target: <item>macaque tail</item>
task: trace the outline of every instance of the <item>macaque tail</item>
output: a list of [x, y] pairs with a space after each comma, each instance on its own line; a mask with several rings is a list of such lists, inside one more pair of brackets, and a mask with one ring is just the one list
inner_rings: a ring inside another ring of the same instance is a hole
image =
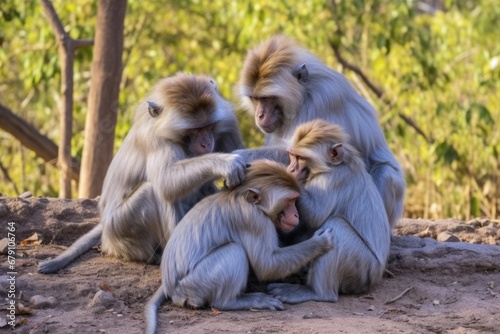
[[157, 322], [157, 312], [162, 303], [166, 302], [166, 297], [163, 291], [162, 286], [160, 286], [153, 296], [147, 303], [144, 310], [145, 329], [144, 333], [149, 334], [153, 334], [156, 332]]
[[101, 240], [102, 230], [102, 224], [98, 224], [90, 231], [86, 234], [81, 237], [74, 243], [65, 251], [61, 254], [55, 258], [39, 263], [38, 268], [38, 272], [46, 274], [53, 273], [65, 267], [71, 262], [89, 250], [93, 247], [99, 244]]

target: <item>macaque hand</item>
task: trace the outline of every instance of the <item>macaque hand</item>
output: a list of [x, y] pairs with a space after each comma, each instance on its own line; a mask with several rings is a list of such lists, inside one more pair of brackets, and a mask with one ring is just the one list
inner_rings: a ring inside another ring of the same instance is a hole
[[224, 184], [226, 187], [231, 189], [237, 186], [244, 180], [245, 174], [246, 165], [244, 159], [237, 154], [224, 154], [224, 158], [221, 162], [220, 169], [220, 175], [225, 178]]
[[329, 228], [321, 228], [316, 231], [313, 236], [313, 238], [321, 240], [329, 250], [334, 248], [334, 236], [335, 236], [333, 228], [327, 227]]

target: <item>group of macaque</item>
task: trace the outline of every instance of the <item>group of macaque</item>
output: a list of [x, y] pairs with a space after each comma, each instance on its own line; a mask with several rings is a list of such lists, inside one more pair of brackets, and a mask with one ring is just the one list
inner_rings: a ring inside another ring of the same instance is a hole
[[[91, 248], [100, 244], [105, 254], [127, 260], [161, 264], [162, 284], [145, 307], [146, 332], [155, 333], [157, 308], [167, 299], [180, 306], [198, 308], [209, 306], [224, 310], [259, 309], [284, 310], [283, 303], [297, 303], [311, 300], [337, 302], [339, 294], [363, 293], [381, 281], [389, 252], [391, 231], [402, 215], [405, 187], [402, 170], [388, 146], [373, 108], [361, 97], [341, 74], [330, 69], [312, 54], [285, 36], [276, 35], [248, 52], [237, 88], [243, 108], [254, 117], [257, 125], [265, 134], [265, 147], [245, 150], [232, 105], [221, 97], [213, 80], [207, 77], [182, 73], [160, 81], [149, 95], [137, 108], [132, 127], [108, 169], [99, 203], [101, 222], [58, 257], [39, 263], [39, 272], [54, 273]], [[308, 265], [307, 285], [270, 283], [265, 294], [245, 292], [250, 272], [264, 282], [282, 279], [298, 271]], [[221, 177], [225, 180], [221, 190], [213, 182]]]

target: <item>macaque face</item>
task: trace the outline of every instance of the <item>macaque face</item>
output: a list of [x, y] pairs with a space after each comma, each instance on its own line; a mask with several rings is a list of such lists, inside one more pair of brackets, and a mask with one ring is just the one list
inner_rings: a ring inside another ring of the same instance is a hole
[[307, 163], [307, 159], [301, 156], [294, 154], [291, 152], [289, 152], [290, 163], [287, 169], [289, 173], [290, 173], [295, 177], [298, 182], [305, 182], [309, 176], [310, 172], [310, 170]]
[[267, 97], [262, 97], [252, 96], [250, 98], [254, 106], [255, 110], [255, 121], [258, 126], [266, 133], [271, 133], [281, 126], [283, 122], [283, 111], [279, 103], [279, 98], [271, 96]]
[[278, 228], [284, 232], [290, 232], [298, 225], [299, 221], [299, 214], [297, 209], [295, 203], [299, 195], [297, 195], [286, 199], [284, 203], [284, 207], [282, 211], [278, 215], [277, 220], [277, 224]]
[[210, 124], [199, 128], [191, 129], [187, 130], [186, 142], [189, 151], [195, 156], [201, 155], [213, 152], [215, 143], [214, 134], [214, 124]]

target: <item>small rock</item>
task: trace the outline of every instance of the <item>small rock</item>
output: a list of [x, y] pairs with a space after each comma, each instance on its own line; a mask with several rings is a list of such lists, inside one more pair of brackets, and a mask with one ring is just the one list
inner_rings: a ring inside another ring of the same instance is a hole
[[58, 303], [58, 301], [52, 296], [46, 297], [39, 295], [34, 295], [30, 300], [31, 306], [36, 309], [47, 308], [51, 308], [55, 307]]
[[432, 303], [434, 305], [440, 305], [440, 301], [438, 300], [433, 300]]
[[4, 238], [0, 240], [0, 254], [3, 255], [7, 255], [8, 253], [8, 239], [6, 238]]
[[460, 239], [456, 236], [448, 232], [445, 231], [438, 234], [437, 239], [438, 242], [460, 242]]
[[481, 218], [483, 219], [479, 219], [477, 220], [481, 223], [481, 227], [482, 225], [483, 227], [488, 225], [490, 224], [490, 220], [487, 218]]
[[305, 315], [304, 314], [303, 319], [321, 319], [322, 317], [318, 315], [313, 313], [310, 313]]
[[105, 310], [111, 309], [112, 308], [118, 310], [118, 312], [124, 307], [124, 303], [116, 298], [111, 292], [102, 290], [98, 290], [95, 294], [92, 300], [88, 305], [87, 308], [91, 310], [91, 312], [95, 313], [99, 313]]
[[468, 220], [467, 224], [475, 227], [481, 227], [481, 222], [476, 219], [473, 219], [469, 221]]
[[25, 199], [33, 197], [32, 193], [29, 191], [27, 191], [18, 196], [20, 198]]
[[370, 305], [368, 308], [368, 311], [374, 311], [375, 310], [375, 306], [374, 305]]

